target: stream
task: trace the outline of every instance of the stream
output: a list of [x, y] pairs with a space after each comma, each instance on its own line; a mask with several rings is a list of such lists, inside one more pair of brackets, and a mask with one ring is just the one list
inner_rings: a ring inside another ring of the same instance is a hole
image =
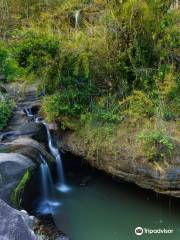
[[[180, 216], [180, 201], [177, 199], [160, 195], [148, 190], [142, 189], [131, 184], [118, 181], [107, 175], [90, 167], [85, 160], [69, 154], [64, 154], [60, 153], [56, 146], [56, 142], [46, 123], [36, 118], [35, 122], [40, 122], [46, 126], [49, 151], [54, 158], [54, 167], [50, 170], [44, 156], [41, 156], [42, 160], [39, 170], [31, 182], [33, 191], [29, 191], [24, 198], [24, 208], [35, 215], [41, 215], [52, 214], [54, 220], [58, 229], [64, 232], [73, 240], [125, 240], [138, 239], [134, 232], [136, 227], [140, 227], [150, 229], [164, 229], [173, 230], [173, 233], [161, 234], [143, 234], [140, 239], [179, 240], [180, 232], [180, 226], [179, 222]], [[29, 109], [26, 115], [31, 117], [32, 113]]]

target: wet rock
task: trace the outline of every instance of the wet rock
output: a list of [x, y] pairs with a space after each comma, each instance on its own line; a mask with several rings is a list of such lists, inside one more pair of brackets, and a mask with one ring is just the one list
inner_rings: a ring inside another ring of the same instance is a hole
[[43, 236], [43, 239], [48, 240], [69, 240], [69, 238], [63, 233], [57, 229], [54, 223], [52, 216], [53, 215], [48, 215], [40, 216], [39, 215], [38, 220], [34, 229], [35, 233], [39, 236]]
[[17, 185], [21, 179], [27, 169], [34, 166], [34, 163], [28, 158], [20, 154], [14, 153], [0, 153], [0, 197], [4, 200], [8, 202], [10, 202], [10, 196], [12, 191]]
[[27, 122], [23, 124], [20, 124], [17, 128], [16, 126], [16, 131], [18, 131], [19, 132], [21, 136], [28, 136], [38, 141], [42, 141], [40, 142], [46, 141], [47, 137], [47, 135], [44, 125], [40, 123], [38, 124], [34, 122]]
[[63, 235], [60, 236], [54, 240], [70, 240], [67, 236]]
[[6, 81], [6, 79], [5, 75], [0, 75], [0, 81]]
[[37, 240], [37, 238], [36, 236], [30, 227], [27, 218], [28, 220], [28, 216], [27, 213], [25, 218], [25, 213], [21, 213], [20, 211], [16, 210], [8, 205], [2, 200], [0, 198], [0, 223], [1, 221], [0, 228], [0, 239], [11, 240]]
[[20, 137], [15, 140], [11, 142], [5, 143], [0, 147], [0, 149], [2, 148], [6, 149], [7, 152], [14, 152], [19, 153], [29, 158], [34, 162], [39, 164], [41, 162], [40, 159], [40, 153], [45, 156], [46, 156], [47, 161], [50, 162], [54, 161], [53, 157], [47, 152], [44, 146], [37, 141], [32, 139], [28, 137]]

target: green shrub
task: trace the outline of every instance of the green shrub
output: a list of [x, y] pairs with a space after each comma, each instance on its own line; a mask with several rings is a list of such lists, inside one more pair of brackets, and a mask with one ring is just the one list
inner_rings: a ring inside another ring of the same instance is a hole
[[151, 130], [153, 131], [149, 131], [141, 132], [138, 136], [138, 141], [140, 141], [143, 146], [145, 153], [146, 153], [149, 160], [157, 161], [161, 160], [165, 159], [164, 160], [171, 156], [171, 155], [173, 151], [174, 147], [173, 143], [171, 139], [167, 134], [162, 131], [156, 130]]
[[140, 119], [138, 118], [151, 117], [154, 113], [154, 107], [153, 103], [149, 97], [144, 93], [141, 91], [134, 91], [134, 93], [126, 98], [122, 101], [120, 101], [120, 106], [122, 110], [122, 114], [131, 118]]
[[19, 66], [25, 70], [26, 74], [26, 80], [33, 79], [37, 79], [41, 80], [41, 84], [43, 87], [49, 79], [52, 80], [57, 73], [57, 69], [55, 67], [58, 63], [59, 43], [56, 38], [46, 34], [40, 33], [35, 32], [37, 31], [30, 31], [16, 31], [14, 34], [13, 44], [12, 42], [14, 56]]
[[0, 130], [2, 130], [6, 125], [12, 113], [12, 109], [13, 105], [12, 102], [11, 102], [7, 100], [6, 99], [3, 95], [0, 95]]
[[89, 113], [93, 119], [94, 122], [98, 122], [101, 124], [109, 123], [110, 124], [116, 124], [121, 122], [122, 118], [120, 107], [117, 103], [117, 99], [115, 97], [111, 96], [103, 96], [105, 97], [100, 97], [95, 100], [91, 106]]
[[24, 72], [23, 73], [23, 69], [19, 67], [11, 51], [12, 50], [9, 50], [1, 40], [0, 43], [0, 74], [4, 75], [6, 80], [17, 80], [17, 79], [22, 77]]

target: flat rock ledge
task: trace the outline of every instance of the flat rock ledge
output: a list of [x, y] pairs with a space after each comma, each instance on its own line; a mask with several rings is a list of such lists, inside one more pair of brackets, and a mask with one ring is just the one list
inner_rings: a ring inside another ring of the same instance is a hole
[[133, 155], [124, 149], [119, 149], [119, 150], [116, 156], [103, 152], [99, 152], [98, 157], [94, 156], [87, 156], [88, 146], [84, 144], [79, 144], [78, 140], [73, 133], [69, 132], [62, 132], [60, 138], [61, 139], [58, 143], [59, 147], [65, 152], [70, 152], [75, 155], [82, 157], [88, 161], [90, 165], [98, 169], [103, 171], [112, 176], [118, 179], [134, 183], [143, 188], [152, 190], [158, 193], [169, 195], [175, 197], [180, 198], [180, 143], [177, 147], [177, 151], [176, 155], [172, 157], [167, 166], [162, 166], [161, 168], [157, 168], [153, 163], [147, 161], [146, 156], [138, 156], [134, 159]]

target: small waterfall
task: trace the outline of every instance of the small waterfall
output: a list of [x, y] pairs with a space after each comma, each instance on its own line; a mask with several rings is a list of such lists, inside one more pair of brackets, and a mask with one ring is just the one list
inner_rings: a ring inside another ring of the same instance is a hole
[[48, 145], [52, 155], [53, 155], [54, 158], [56, 162], [57, 173], [58, 181], [58, 189], [63, 192], [66, 192], [70, 189], [66, 186], [65, 181], [64, 173], [63, 169], [61, 156], [59, 151], [57, 147], [55, 146], [54, 146], [52, 137], [50, 131], [49, 127], [48, 126], [44, 121], [43, 123], [45, 126], [47, 131], [48, 141]]
[[52, 197], [53, 182], [52, 179], [51, 173], [49, 167], [47, 163], [42, 155], [40, 155], [42, 162], [40, 166], [41, 175], [42, 183], [43, 198], [45, 201], [49, 201]]
[[74, 17], [75, 19], [75, 28], [78, 28], [79, 26], [79, 20], [80, 14], [80, 10], [76, 10], [75, 13]]
[[[48, 145], [51, 153], [55, 160], [56, 164], [57, 173], [58, 181], [58, 185], [57, 187], [59, 191], [65, 192], [69, 191], [69, 188], [66, 186], [65, 181], [64, 173], [63, 168], [62, 161], [60, 153], [58, 149], [53, 142], [53, 141], [48, 124], [46, 122], [45, 123], [41, 117], [38, 117], [34, 118], [35, 123], [41, 123], [45, 126], [47, 133], [48, 141]], [[48, 177], [50, 176], [50, 171], [46, 162], [42, 157], [41, 157], [43, 164], [41, 167], [43, 168], [43, 170], [48, 168], [49, 173], [47, 174], [46, 175], [47, 178], [51, 179], [51, 180], [48, 180], [48, 181], [52, 182], [52, 180], [52, 178]], [[34, 117], [34, 115], [32, 113], [32, 112], [31, 108], [27, 108], [23, 110], [26, 112], [26, 113], [28, 117]], [[44, 164], [46, 163], [46, 165]], [[43, 179], [43, 176], [42, 177]]]
[[52, 208], [53, 206], [57, 206], [60, 204], [58, 203], [53, 201], [54, 189], [53, 182], [50, 170], [48, 165], [43, 156], [43, 155], [40, 154], [40, 157], [42, 162], [40, 166], [41, 185], [42, 187], [42, 200], [38, 208], [38, 210], [40, 213], [47, 214], [52, 213]]
[[33, 117], [34, 116], [32, 112], [31, 108], [25, 108], [24, 110], [28, 118], [29, 117]]

